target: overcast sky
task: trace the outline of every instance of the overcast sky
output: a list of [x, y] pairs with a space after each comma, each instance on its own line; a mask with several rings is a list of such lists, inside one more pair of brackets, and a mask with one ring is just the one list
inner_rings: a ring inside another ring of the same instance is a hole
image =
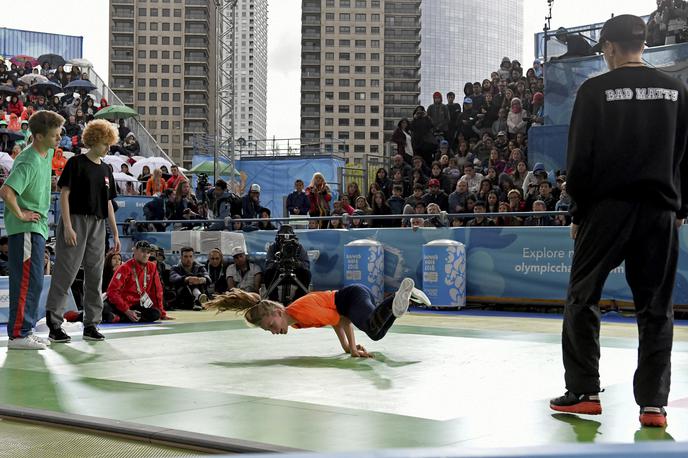
[[[299, 126], [300, 106], [300, 33], [301, 0], [269, 0], [268, 41], [268, 136], [279, 138], [298, 138], [300, 134]], [[84, 57], [92, 61], [97, 72], [106, 80], [108, 71], [108, 0], [21, 0], [22, 7], [4, 8], [0, 18], [0, 27], [15, 28], [45, 32], [79, 35], [84, 36]], [[642, 15], [649, 14], [655, 7], [655, 0], [554, 0], [552, 28], [581, 25], [604, 21], [614, 14], [628, 13]], [[546, 0], [525, 0], [524, 47], [522, 55], [518, 56], [524, 64], [533, 61], [533, 34], [542, 31], [548, 9]], [[459, 1], [486, 1], [482, 0], [455, 0]]]

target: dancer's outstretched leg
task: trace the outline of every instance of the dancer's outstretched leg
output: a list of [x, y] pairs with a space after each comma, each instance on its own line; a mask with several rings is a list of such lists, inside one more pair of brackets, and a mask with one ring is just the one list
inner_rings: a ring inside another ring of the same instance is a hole
[[376, 307], [374, 303], [374, 298], [370, 289], [363, 285], [350, 285], [339, 290], [335, 296], [335, 303], [340, 314], [346, 317], [360, 330], [364, 332], [373, 340], [379, 340], [385, 335], [396, 319], [404, 314], [408, 309], [410, 296], [414, 286], [413, 280], [409, 278], [403, 280], [398, 291], [392, 296], [387, 297]]

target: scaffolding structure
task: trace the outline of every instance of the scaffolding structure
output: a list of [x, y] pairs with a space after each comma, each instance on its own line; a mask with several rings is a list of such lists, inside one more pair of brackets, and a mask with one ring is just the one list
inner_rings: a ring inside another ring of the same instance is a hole
[[[238, 0], [216, 0], [216, 79], [217, 91], [213, 157], [214, 167], [214, 179], [218, 179], [218, 155], [226, 158], [233, 168], [235, 163], [234, 144], [234, 139], [235, 67], [236, 42], [235, 31], [236, 26], [235, 15]], [[230, 174], [230, 186], [234, 186], [234, 174]]]

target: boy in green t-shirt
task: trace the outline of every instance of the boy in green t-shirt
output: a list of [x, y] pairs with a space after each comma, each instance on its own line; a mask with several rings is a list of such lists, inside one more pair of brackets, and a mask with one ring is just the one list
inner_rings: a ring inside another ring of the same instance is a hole
[[45, 349], [49, 342], [31, 334], [37, 318], [38, 304], [43, 285], [43, 272], [45, 241], [48, 237], [48, 212], [51, 200], [51, 175], [53, 151], [59, 141], [64, 118], [53, 112], [41, 111], [31, 116], [29, 126], [33, 134], [33, 142], [15, 159], [11, 173], [0, 190], [0, 196], [5, 202], [4, 218], [9, 241], [9, 259], [10, 307], [7, 331], [9, 337], [8, 348], [37, 350]]

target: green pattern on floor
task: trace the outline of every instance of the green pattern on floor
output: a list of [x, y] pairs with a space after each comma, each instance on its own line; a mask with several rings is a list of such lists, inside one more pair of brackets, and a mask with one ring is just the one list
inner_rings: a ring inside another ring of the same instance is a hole
[[548, 409], [547, 399], [563, 392], [563, 372], [560, 353], [560, 320], [520, 318], [412, 315], [403, 318], [382, 341], [372, 342], [359, 332], [358, 340], [377, 355], [373, 360], [353, 359], [342, 353], [332, 329], [290, 330], [288, 336], [275, 336], [223, 315], [174, 313], [180, 320], [137, 328], [105, 328], [106, 341], [98, 344], [76, 340], [41, 353], [0, 350], [0, 403], [88, 415], [309, 450], [342, 451], [382, 448], [451, 446], [506, 447], [573, 442], [625, 442], [657, 440], [688, 440], [688, 334], [685, 328], [677, 328], [673, 360], [673, 380], [667, 432], [639, 429], [631, 382], [636, 361], [636, 332], [634, 324], [603, 324], [602, 347], [603, 416], [584, 418], [555, 414]]
[[0, 419], [0, 457], [40, 457], [63, 458], [116, 458], [155, 457], [165, 458], [170, 457], [184, 457], [204, 455], [198, 452], [139, 441], [125, 439], [93, 432], [81, 432], [71, 429]]

